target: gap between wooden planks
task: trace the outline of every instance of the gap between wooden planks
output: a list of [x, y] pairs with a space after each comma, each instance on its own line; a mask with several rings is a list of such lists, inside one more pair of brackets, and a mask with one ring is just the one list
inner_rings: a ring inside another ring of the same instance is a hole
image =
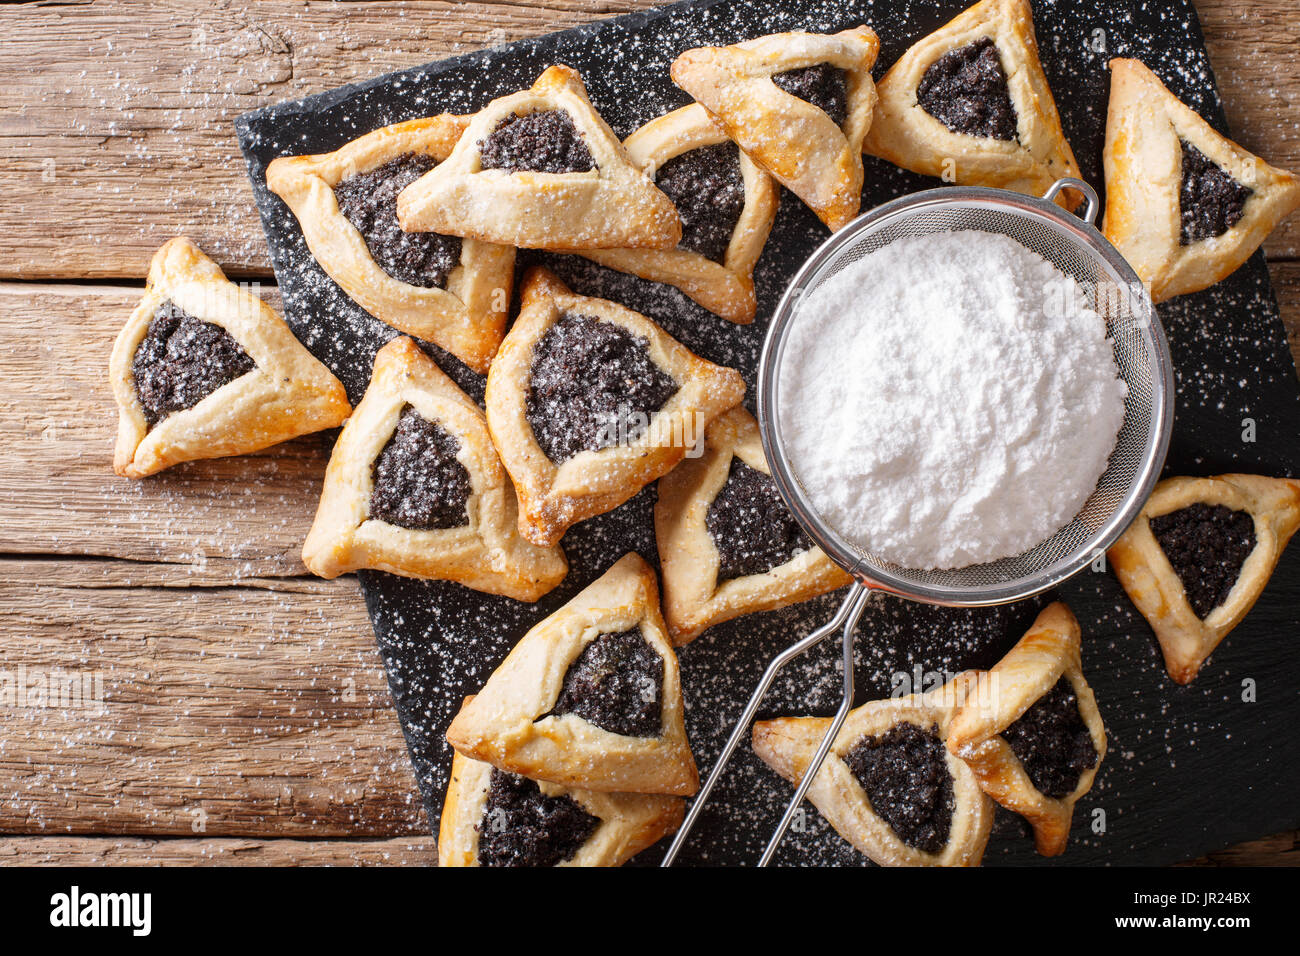
[[[530, 3], [313, 4], [276, 0], [249, 7], [207, 0], [130, 0], [44, 7], [26, 4], [0, 6], [0, 192], [10, 198], [0, 209], [0, 278], [143, 277], [151, 251], [172, 235], [186, 233], [237, 275], [269, 275], [269, 262], [231, 123], [249, 109], [471, 50], [563, 29], [583, 21], [658, 5], [654, 0], [540, 0]], [[1300, 5], [1291, 0], [1203, 0], [1198, 4], [1217, 76], [1239, 141], [1276, 165], [1300, 170]], [[1266, 247], [1272, 258], [1300, 258], [1300, 217], [1294, 217], [1273, 235]]]

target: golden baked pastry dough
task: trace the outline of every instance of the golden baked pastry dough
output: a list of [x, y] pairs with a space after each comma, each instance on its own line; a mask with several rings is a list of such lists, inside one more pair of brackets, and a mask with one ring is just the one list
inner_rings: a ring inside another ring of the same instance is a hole
[[[1300, 480], [1241, 474], [1226, 474], [1209, 478], [1173, 477], [1158, 483], [1136, 520], [1108, 551], [1108, 558], [1130, 599], [1149, 622], [1159, 642], [1170, 677], [1181, 685], [1191, 682], [1210, 653], [1247, 614], [1264, 589], [1286, 545], [1300, 526]], [[1255, 546], [1243, 563], [1227, 597], [1201, 620], [1191, 606], [1179, 577], [1150, 528], [1150, 519], [1200, 503], [1249, 513], [1254, 521]]]
[[[754, 321], [756, 305], [752, 274], [772, 227], [780, 198], [775, 181], [744, 153], [737, 149], [746, 199], [721, 263], [686, 247], [646, 250], [628, 249], [590, 250], [583, 255], [604, 266], [676, 287], [700, 305], [723, 318], [742, 325]], [[623, 144], [632, 160], [652, 178], [665, 163], [694, 150], [731, 142], [700, 104], [693, 104], [652, 120], [632, 134]]]
[[[1081, 671], [1081, 634], [1077, 621], [1066, 605], [1058, 601], [1046, 607], [1012, 650], [988, 672], [981, 672], [953, 719], [946, 738], [949, 750], [968, 764], [983, 790], [998, 803], [1024, 817], [1033, 827], [1038, 852], [1046, 857], [1062, 853], [1068, 840], [1074, 804], [1090, 789], [1106, 751], [1106, 732], [1093, 694]], [[1067, 680], [1076, 698], [1078, 710], [1097, 755], [1093, 766], [1082, 771], [1072, 792], [1057, 799], [1039, 790], [1003, 734], [1062, 679]]]
[[[458, 752], [525, 776], [589, 790], [690, 795], [698, 790], [698, 775], [685, 731], [683, 703], [677, 661], [662, 620], [655, 573], [638, 554], [629, 553], [574, 598], [527, 633], [488, 680], [481, 692], [462, 708], [448, 729], [447, 739]], [[638, 630], [663, 665], [660, 692], [662, 723], [658, 736], [630, 736], [606, 730], [573, 711], [554, 715], [570, 667], [598, 636]]]
[[[809, 789], [806, 796], [842, 837], [880, 866], [979, 866], [991, 829], [996, 808], [982, 791], [971, 769], [942, 746], [953, 716], [972, 677], [963, 675], [930, 692], [869, 702], [851, 711]], [[889, 823], [874, 811], [866, 793], [844, 758], [864, 736], [880, 737], [901, 723], [910, 723], [929, 733], [935, 728], [947, 768], [952, 778], [954, 804], [947, 842], [938, 852], [928, 852], [905, 843]], [[752, 742], [757, 755], [783, 778], [797, 785], [832, 722], [829, 718], [779, 718], [755, 723]]]
[[[536, 785], [545, 797], [567, 797], [600, 822], [572, 856], [554, 865], [566, 867], [618, 867], [679, 828], [684, 815], [684, 803], [680, 798], [653, 794], [607, 793], [569, 788], [540, 780]], [[451, 777], [444, 804], [438, 835], [439, 866], [456, 867], [480, 866], [479, 853], [480, 834], [503, 822], [485, 816], [493, 766], [456, 753], [453, 758]]]
[[[617, 507], [679, 463], [704, 429], [716, 416], [740, 403], [745, 391], [740, 373], [700, 359], [644, 316], [610, 301], [572, 294], [551, 272], [534, 267], [523, 282], [521, 310], [489, 372], [486, 389], [487, 419], [495, 444], [520, 496], [520, 533], [535, 544], [548, 545], [557, 542], [571, 525]], [[549, 459], [539, 444], [527, 417], [534, 345], [567, 313], [615, 324], [645, 342], [650, 361], [674, 380], [678, 388], [634, 440], [630, 431], [625, 442], [596, 450], [584, 450], [558, 465]]]
[[[1215, 131], [1205, 120], [1175, 97], [1152, 71], [1137, 60], [1118, 58], [1111, 61], [1111, 84], [1104, 153], [1106, 204], [1103, 232], [1135, 269], [1156, 302], [1207, 288], [1239, 268], [1284, 218], [1300, 206], [1300, 182], [1292, 173], [1273, 167]], [[1251, 189], [1238, 221], [1221, 234], [1182, 245], [1181, 192], [1183, 165], [1182, 143], [1188, 143], [1239, 184]]]
[[[398, 337], [379, 350], [367, 391], [338, 439], [328, 465], [316, 517], [303, 548], [303, 561], [312, 572], [328, 579], [359, 568], [373, 568], [405, 576], [456, 581], [472, 589], [533, 602], [557, 585], [567, 573], [567, 563], [560, 547], [541, 548], [518, 536], [515, 493], [490, 439], [484, 414], [410, 338]], [[468, 523], [460, 528], [406, 528], [370, 516], [375, 463], [395, 431], [407, 405], [428, 422], [435, 423], [460, 443], [457, 458], [468, 474], [470, 486], [466, 506]]]
[[[300, 344], [282, 318], [251, 291], [227, 280], [218, 265], [187, 239], [175, 237], [153, 255], [144, 296], [115, 340], [108, 371], [120, 415], [113, 468], [120, 475], [139, 479], [182, 461], [247, 454], [301, 435], [341, 425], [351, 411], [344, 388], [335, 377]], [[169, 302], [194, 318], [220, 327], [233, 338], [255, 364], [252, 370], [219, 387], [191, 407], [172, 412], [150, 427], [135, 386], [133, 361], [158, 308]]]
[[[877, 99], [871, 73], [880, 46], [872, 29], [863, 26], [831, 35], [796, 32], [770, 35], [727, 47], [704, 47], [684, 51], [671, 66], [671, 79], [706, 108], [747, 155], [805, 202], [831, 230], [840, 228], [858, 214], [863, 182], [861, 150]], [[823, 109], [776, 86], [773, 75], [825, 64], [846, 72], [846, 119], [839, 126]]]
[[444, 162], [471, 118], [443, 114], [386, 127], [366, 134], [331, 153], [277, 158], [267, 167], [267, 184], [295, 213], [312, 256], [343, 291], [369, 313], [397, 330], [443, 347], [478, 372], [484, 374], [504, 334], [511, 292], [515, 250], [511, 247], [464, 239], [458, 265], [448, 274], [445, 288], [413, 286], [388, 274], [374, 259], [363, 236], [341, 212], [333, 189], [347, 178], [370, 171], [409, 154], [425, 155]]
[[[398, 195], [398, 215], [402, 228], [412, 231], [430, 231], [522, 247], [575, 252], [595, 248], [673, 248], [681, 239], [681, 224], [673, 203], [632, 163], [622, 145], [591, 104], [579, 74], [565, 65], [549, 67], [529, 89], [493, 101], [473, 118], [448, 159]], [[570, 117], [596, 165], [589, 171], [556, 173], [481, 168], [479, 145], [507, 119], [547, 110], [562, 110]]]
[[[1063, 132], [1058, 112], [1039, 59], [1029, 0], [982, 0], [909, 48], [877, 84], [879, 101], [864, 144], [864, 151], [912, 171], [967, 185], [994, 187], [1040, 196], [1059, 178], [1080, 176], [1078, 165]], [[928, 69], [945, 54], [963, 49], [986, 38], [994, 41], [1016, 117], [1016, 137], [1008, 140], [953, 131], [918, 103], [918, 88]], [[1069, 209], [1078, 203], [1077, 193], [1061, 194], [1057, 201]]]
[[713, 422], [706, 431], [704, 456], [686, 460], [659, 481], [655, 517], [656, 538], [662, 568], [665, 618], [675, 644], [681, 647], [713, 625], [742, 615], [784, 607], [851, 584], [853, 578], [814, 546], [771, 570], [719, 582], [720, 555], [707, 527], [708, 509], [727, 482], [734, 459], [765, 475], [770, 475], [756, 421], [743, 407], [737, 407]]

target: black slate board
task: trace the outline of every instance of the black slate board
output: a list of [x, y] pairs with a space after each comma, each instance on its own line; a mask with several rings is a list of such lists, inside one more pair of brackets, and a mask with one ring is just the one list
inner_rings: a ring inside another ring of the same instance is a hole
[[[1292, 647], [1300, 626], [1300, 552], [1285, 556], [1263, 598], [1189, 688], [1176, 687], [1165, 674], [1151, 633], [1109, 572], [1085, 572], [1060, 588], [1085, 630], [1084, 663], [1108, 727], [1111, 748], [1093, 789], [1078, 806], [1070, 849], [1058, 862], [1076, 864], [1164, 864], [1300, 824], [1300, 748], [1291, 729], [1300, 719], [1300, 666]], [[791, 29], [829, 31], [867, 22], [883, 37], [878, 75], [912, 42], [960, 11], [965, 1], [715, 0], [684, 3], [440, 62], [247, 114], [236, 122], [291, 326], [358, 398], [375, 350], [393, 333], [350, 302], [313, 263], [290, 212], [265, 187], [264, 166], [277, 155], [326, 151], [379, 126], [441, 111], [469, 112], [528, 84], [549, 64], [561, 61], [582, 70], [595, 105], [620, 135], [688, 100], [668, 79], [668, 64], [683, 49]], [[474, 593], [455, 585], [362, 572], [361, 582], [430, 821], [435, 830], [451, 756], [442, 736], [463, 695], [475, 692], [521, 635], [631, 549], [656, 562], [652, 525], [653, 486], [616, 511], [573, 528], [564, 541], [573, 568], [567, 582], [535, 606]], [[1167, 473], [1198, 475], [1234, 470], [1300, 475], [1300, 390], [1261, 253], [1223, 284], [1161, 307], [1177, 369], [1177, 417]], [[1035, 19], [1044, 65], [1085, 177], [1098, 189], [1110, 56], [1137, 56], [1155, 69], [1174, 91], [1222, 131], [1227, 129], [1192, 3], [1037, 0]], [[545, 257], [581, 291], [618, 299], [649, 314], [700, 355], [743, 370], [751, 386], [767, 318], [790, 275], [826, 235], [813, 216], [786, 193], [775, 230], [756, 273], [760, 320], [744, 329], [711, 317], [677, 293], [563, 257]], [[900, 675], [990, 665], [1015, 641], [1042, 601], [975, 611], [935, 609], [879, 597], [861, 624], [857, 668], [862, 700], [887, 694]], [[829, 615], [840, 594], [778, 612], [746, 618], [715, 628], [681, 652], [689, 731], [702, 771], [710, 767], [745, 698], [771, 656]], [[743, 748], [681, 860], [692, 863], [752, 863], [790, 793], [787, 787]], [[766, 700], [764, 715], [829, 713], [839, 690], [835, 648], [828, 646], [789, 671]], [[811, 812], [804, 829], [787, 837], [779, 863], [862, 865], [863, 859]], [[936, 183], [868, 158], [863, 209]], [[985, 863], [1040, 863], [1018, 818], [1001, 811]], [[481, 398], [482, 381], [450, 357], [430, 351], [471, 394]], [[1255, 683], [1256, 702], [1242, 701], [1246, 680]], [[1247, 418], [1255, 422], [1255, 442], [1242, 440]], [[662, 846], [636, 861], [655, 862]]]

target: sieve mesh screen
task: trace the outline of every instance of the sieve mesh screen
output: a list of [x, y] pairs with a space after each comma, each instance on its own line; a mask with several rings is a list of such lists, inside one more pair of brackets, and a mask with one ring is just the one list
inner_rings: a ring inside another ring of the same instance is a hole
[[[1096, 230], [1048, 202], [1001, 191], [953, 187], [924, 193], [888, 204], [830, 239], [797, 276], [775, 315], [762, 361], [760, 409], [765, 446], [779, 487], [800, 523], [831, 557], [867, 582], [919, 600], [952, 604], [991, 604], [1031, 595], [1055, 584], [1092, 561], [1134, 518], [1158, 476], [1169, 438], [1171, 377], [1167, 348], [1155, 311], [1132, 271]], [[1073, 520], [1028, 552], [989, 563], [949, 570], [906, 569], [851, 545], [817, 516], [783, 451], [779, 417], [772, 414], [782, 346], [791, 325], [798, 320], [799, 300], [851, 263], [899, 238], [961, 230], [973, 230], [1010, 236], [1049, 261], [1080, 285], [1092, 306], [1106, 321], [1118, 372], [1128, 387], [1124, 420], [1107, 468], [1090, 497]]]

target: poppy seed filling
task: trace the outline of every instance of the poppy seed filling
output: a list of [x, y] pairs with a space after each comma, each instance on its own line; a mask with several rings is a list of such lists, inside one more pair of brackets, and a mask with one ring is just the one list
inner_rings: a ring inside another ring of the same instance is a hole
[[1187, 507], [1149, 520], [1151, 530], [1178, 577], [1194, 612], [1201, 620], [1225, 601], [1239, 577], [1242, 566], [1256, 544], [1253, 518], [1248, 512], [1232, 510], [1222, 505], [1208, 505], [1198, 502]]
[[369, 513], [371, 518], [404, 528], [419, 530], [456, 528], [469, 525], [467, 504], [471, 489], [469, 472], [457, 458], [461, 442], [436, 422], [428, 421], [409, 405], [402, 410], [396, 430], [375, 460]]
[[493, 768], [491, 772], [487, 799], [482, 819], [478, 826], [478, 860], [480, 865], [490, 867], [552, 867], [571, 859], [599, 826], [600, 821], [567, 795], [551, 796], [542, 793], [537, 783], [525, 777]]
[[1180, 140], [1182, 155], [1180, 189], [1180, 244], [1184, 246], [1222, 235], [1242, 219], [1245, 204], [1254, 191], [1239, 182], [1188, 142]]
[[560, 109], [550, 109], [521, 115], [513, 113], [502, 119], [491, 133], [478, 143], [482, 170], [501, 169], [511, 173], [526, 171], [560, 174], [590, 171], [597, 168], [592, 155], [568, 112]]
[[945, 53], [927, 68], [917, 88], [917, 103], [928, 113], [955, 133], [1008, 141], [1017, 139], [1017, 118], [996, 44], [990, 37], [983, 37], [968, 45]]
[[677, 382], [650, 359], [647, 340], [616, 324], [573, 312], [561, 316], [534, 345], [530, 381], [526, 402], [525, 416], [541, 449], [552, 462], [561, 463], [584, 451], [593, 451], [637, 440], [640, 431], [678, 390]]
[[772, 81], [778, 88], [823, 110], [837, 126], [842, 126], [847, 118], [847, 75], [845, 70], [826, 63], [821, 63], [772, 75]]
[[158, 306], [132, 360], [133, 382], [146, 420], [151, 427], [174, 412], [191, 408], [218, 389], [254, 369], [255, 363], [238, 342], [221, 326], [200, 320], [168, 301]]
[[1098, 756], [1089, 731], [1079, 710], [1078, 701], [1069, 679], [1062, 676], [1048, 693], [1038, 700], [1002, 733], [1037, 790], [1047, 796], [1058, 799], [1073, 793], [1083, 772], [1096, 766]]
[[373, 259], [385, 273], [403, 283], [423, 288], [445, 288], [450, 273], [460, 262], [462, 247], [461, 238], [428, 232], [409, 233], [402, 230], [397, 220], [396, 205], [398, 193], [438, 165], [435, 159], [423, 154], [407, 153], [372, 170], [349, 177], [336, 185], [334, 191], [340, 211], [361, 234]]
[[646, 640], [638, 627], [624, 632], [600, 634], [585, 647], [567, 670], [561, 691], [550, 715], [557, 716], [572, 713], [609, 732], [625, 736], [646, 738], [659, 737], [662, 732], [662, 693], [664, 660]]
[[947, 765], [946, 750], [936, 724], [927, 730], [909, 722], [900, 722], [880, 736], [863, 736], [844, 756], [844, 761], [863, 789], [874, 812], [886, 822], [905, 844], [927, 853], [937, 853], [947, 845], [956, 806], [953, 779]]
[[780, 496], [773, 479], [737, 458], [733, 458], [725, 484], [710, 504], [706, 516], [706, 527], [719, 555], [718, 582], [767, 572], [786, 563], [799, 553], [812, 547], [811, 542], [794, 519]]
[[678, 247], [696, 252], [715, 262], [723, 262], [734, 231], [745, 205], [745, 189], [737, 145], [728, 142], [691, 150], [667, 161], [658, 170], [655, 180], [657, 187], [666, 194], [676, 207], [682, 222], [682, 238]]

